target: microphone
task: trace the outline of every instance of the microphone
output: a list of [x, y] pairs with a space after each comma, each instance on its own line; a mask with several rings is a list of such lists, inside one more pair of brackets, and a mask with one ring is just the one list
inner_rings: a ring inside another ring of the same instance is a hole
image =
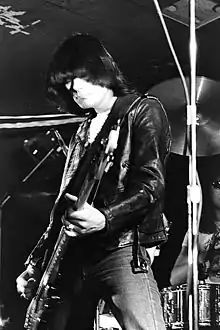
[[58, 131], [59, 130], [53, 129], [50, 130], [54, 133], [54, 134], [59, 145], [63, 152], [66, 157], [68, 152], [68, 147], [62, 137]]

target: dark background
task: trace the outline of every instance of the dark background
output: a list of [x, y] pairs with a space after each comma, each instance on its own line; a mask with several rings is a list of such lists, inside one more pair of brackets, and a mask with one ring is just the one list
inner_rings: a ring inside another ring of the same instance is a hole
[[[127, 77], [142, 93], [159, 83], [179, 76], [153, 2], [149, 0], [50, 0], [0, 0], [0, 39], [0, 119], [7, 116], [58, 114], [56, 107], [48, 102], [45, 95], [45, 79], [48, 66], [55, 48], [66, 37], [76, 31], [90, 33], [101, 39]], [[21, 330], [27, 306], [27, 302], [20, 299], [15, 290], [15, 279], [23, 270], [24, 261], [48, 223], [50, 211], [59, 186], [64, 160], [62, 152], [56, 149], [38, 169], [26, 180], [30, 172], [55, 145], [46, 127], [25, 129], [0, 129], [0, 199], [3, 204], [1, 218], [1, 284], [0, 289], [1, 311], [4, 318], [10, 317], [7, 329], [14, 330]], [[168, 243], [161, 248], [161, 254], [156, 260], [154, 268], [160, 289], [169, 285], [169, 274], [180, 248], [187, 226], [187, 214], [186, 191], [188, 183], [188, 157], [172, 153], [167, 165], [167, 180], [165, 212], [172, 224]], [[204, 1], [198, 1], [199, 5], [198, 10], [203, 11], [205, 24], [196, 30], [198, 46], [197, 67], [197, 76], [203, 76], [218, 82], [220, 78], [220, 45], [219, 41], [220, 23], [218, 19], [209, 22], [210, 12], [204, 9]], [[189, 26], [165, 17], [166, 23], [176, 52], [185, 75], [190, 75], [189, 52]], [[198, 157], [198, 168], [202, 170], [203, 175], [209, 171], [210, 163], [218, 164], [219, 159], [218, 155]], [[67, 144], [70, 136], [77, 127], [76, 123], [57, 127]], [[14, 25], [7, 21], [5, 11], [20, 12]], [[160, 0], [161, 9], [174, 3], [174, 1]], [[21, 24], [20, 32], [12, 34], [15, 24]], [[33, 157], [33, 147], [38, 149], [37, 157]], [[218, 5], [220, 1], [213, 1], [213, 6]], [[28, 148], [24, 143], [25, 139], [29, 141]], [[209, 105], [216, 101], [215, 96]]]

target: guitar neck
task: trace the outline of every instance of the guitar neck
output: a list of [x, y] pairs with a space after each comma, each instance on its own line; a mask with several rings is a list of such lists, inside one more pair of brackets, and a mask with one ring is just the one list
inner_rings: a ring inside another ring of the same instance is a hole
[[41, 280], [39, 287], [44, 287], [49, 284], [53, 283], [57, 273], [56, 272], [58, 269], [60, 260], [64, 254], [69, 240], [69, 236], [66, 234], [64, 226], [63, 225], [60, 231], [59, 236], [57, 240], [51, 256], [44, 273]]
[[88, 202], [92, 203], [93, 199], [94, 199], [95, 195], [91, 196], [91, 193], [93, 189], [97, 183], [98, 180], [99, 182], [104, 172], [104, 169], [101, 175], [100, 171], [101, 167], [105, 168], [106, 164], [106, 156], [103, 152], [100, 157], [98, 162], [92, 165], [96, 168], [95, 169], [92, 173], [88, 172], [82, 185], [79, 192], [77, 201], [75, 206], [77, 210], [78, 209], [82, 208], [84, 204], [89, 200], [87, 199], [91, 200]]

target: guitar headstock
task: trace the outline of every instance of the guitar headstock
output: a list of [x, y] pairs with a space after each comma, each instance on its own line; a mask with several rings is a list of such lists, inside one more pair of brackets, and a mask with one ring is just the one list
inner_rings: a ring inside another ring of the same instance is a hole
[[113, 154], [115, 149], [117, 148], [119, 135], [120, 129], [120, 120], [118, 120], [117, 123], [111, 130], [108, 137], [108, 142], [106, 146], [105, 153], [105, 154], [107, 158], [107, 162], [105, 170], [106, 173], [113, 164], [114, 155]]
[[117, 147], [119, 135], [120, 127], [120, 120], [118, 120], [117, 123], [111, 130], [108, 137], [108, 141], [105, 152], [107, 154], [111, 154]]

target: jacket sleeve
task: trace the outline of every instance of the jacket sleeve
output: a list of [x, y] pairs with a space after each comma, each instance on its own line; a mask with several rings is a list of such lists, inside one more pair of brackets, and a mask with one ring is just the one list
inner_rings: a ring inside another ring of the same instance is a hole
[[170, 130], [166, 115], [159, 101], [154, 98], [148, 98], [142, 100], [134, 112], [131, 113], [132, 119], [130, 138], [130, 156], [125, 187], [124, 191], [120, 191], [115, 199], [104, 207], [99, 210], [104, 213], [106, 220], [106, 233], [111, 233], [123, 231], [127, 228], [131, 228], [145, 219], [147, 214], [153, 211], [163, 199], [165, 183], [164, 177], [165, 167], [165, 160], [169, 151], [170, 143]]

